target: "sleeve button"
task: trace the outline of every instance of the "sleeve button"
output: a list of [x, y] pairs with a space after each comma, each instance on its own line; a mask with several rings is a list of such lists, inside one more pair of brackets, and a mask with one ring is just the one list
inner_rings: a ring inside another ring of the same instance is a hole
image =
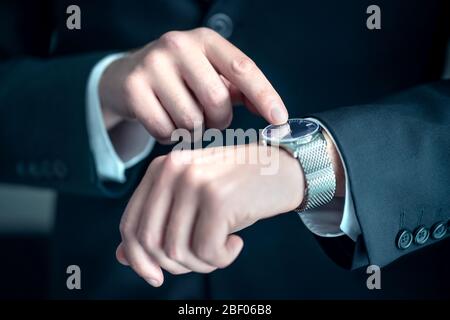
[[430, 233], [429, 229], [428, 229], [423, 226], [421, 226], [417, 228], [414, 233], [414, 242], [419, 245], [423, 245], [424, 244], [428, 241], [430, 234]]
[[404, 230], [400, 231], [397, 237], [397, 247], [402, 250], [404, 250], [408, 249], [411, 245], [413, 241], [413, 237], [412, 233], [408, 230]]
[[447, 231], [447, 227], [445, 223], [446, 222], [438, 222], [432, 227], [431, 232], [431, 237], [436, 240], [442, 239], [445, 235]]

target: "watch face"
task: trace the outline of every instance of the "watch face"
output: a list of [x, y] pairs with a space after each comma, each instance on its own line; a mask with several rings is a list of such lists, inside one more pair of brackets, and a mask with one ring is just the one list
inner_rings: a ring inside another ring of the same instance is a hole
[[262, 132], [262, 137], [266, 140], [273, 143], [284, 143], [291, 142], [300, 141], [309, 137], [313, 135], [318, 132], [319, 128], [318, 124], [312, 121], [303, 119], [289, 119], [287, 123], [282, 125], [270, 125], [265, 128]]

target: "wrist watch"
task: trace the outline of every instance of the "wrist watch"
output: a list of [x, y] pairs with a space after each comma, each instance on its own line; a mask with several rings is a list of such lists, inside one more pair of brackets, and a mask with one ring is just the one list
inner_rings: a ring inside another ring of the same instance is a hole
[[327, 152], [327, 142], [322, 133], [322, 129], [318, 123], [311, 119], [289, 119], [287, 123], [282, 125], [268, 125], [262, 132], [262, 143], [266, 145], [278, 146], [289, 152], [292, 156], [298, 160], [303, 170], [305, 178], [305, 191], [303, 201], [295, 211], [301, 212], [324, 205], [333, 199], [336, 189], [336, 179], [332, 163]]

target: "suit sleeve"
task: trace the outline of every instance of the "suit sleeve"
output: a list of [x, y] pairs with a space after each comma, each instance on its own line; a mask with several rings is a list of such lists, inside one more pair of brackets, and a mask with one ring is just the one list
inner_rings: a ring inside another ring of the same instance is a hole
[[130, 170], [127, 184], [103, 184], [97, 176], [87, 134], [85, 101], [87, 80], [93, 65], [108, 53], [86, 53], [56, 57], [50, 54], [52, 27], [51, 7], [45, 1], [5, 1], [0, 4], [0, 30], [9, 30], [0, 34], [0, 182], [24, 184], [52, 188], [59, 191], [98, 195], [116, 196], [128, 191], [138, 174], [139, 166]]
[[353, 269], [368, 264], [384, 266], [403, 256], [432, 245], [448, 237], [449, 232], [445, 233], [450, 216], [450, 81], [441, 81], [436, 83], [413, 88], [394, 96], [369, 105], [346, 107], [324, 112], [314, 115], [325, 124], [333, 136], [341, 152], [346, 165], [357, 217], [362, 233], [355, 244], [342, 239], [338, 240], [339, 244], [322, 244], [329, 255], [340, 264]]

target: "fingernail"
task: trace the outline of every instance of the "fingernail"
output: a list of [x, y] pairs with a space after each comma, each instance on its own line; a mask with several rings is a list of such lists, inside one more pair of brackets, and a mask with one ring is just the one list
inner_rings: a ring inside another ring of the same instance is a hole
[[118, 259], [118, 262], [124, 266], [129, 266], [129, 264], [126, 260], [120, 259]]
[[287, 114], [279, 107], [273, 107], [271, 111], [271, 116], [274, 123], [275, 124], [282, 124], [286, 122], [287, 122], [288, 118]]
[[160, 285], [159, 281], [158, 281], [154, 279], [147, 279], [147, 282], [154, 287], [159, 287]]

